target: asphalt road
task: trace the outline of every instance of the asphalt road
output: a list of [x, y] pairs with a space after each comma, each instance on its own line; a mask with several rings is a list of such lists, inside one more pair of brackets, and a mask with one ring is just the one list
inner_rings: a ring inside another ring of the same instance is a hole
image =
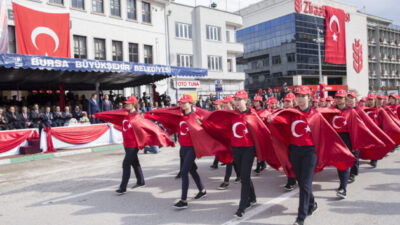
[[[180, 198], [181, 181], [174, 179], [179, 166], [178, 148], [163, 148], [161, 153], [156, 155], [140, 152], [139, 156], [146, 180], [146, 186], [134, 190], [130, 189], [127, 194], [118, 197], [114, 192], [119, 184], [122, 172], [121, 165], [124, 154], [122, 149], [103, 152], [85, 154], [0, 166], [0, 225], [48, 225], [94, 224], [98, 225], [131, 224], [145, 225], [152, 224], [292, 224], [296, 218], [298, 203], [298, 188], [291, 192], [285, 192], [282, 188], [286, 181], [286, 177], [278, 172], [269, 168], [259, 176], [253, 176], [258, 204], [246, 212], [245, 217], [239, 220], [232, 217], [238, 206], [240, 186], [232, 181], [228, 189], [223, 191], [216, 190], [224, 177], [225, 167], [214, 170], [209, 169], [213, 159], [210, 157], [197, 160], [200, 175], [207, 189], [208, 196], [200, 200], [190, 200], [188, 209], [178, 211], [171, 206]], [[348, 185], [348, 198], [340, 201], [336, 196], [335, 190], [339, 185], [335, 168], [327, 168], [315, 177], [313, 186], [314, 194], [319, 205], [319, 210], [306, 220], [306, 224], [321, 225], [364, 225], [368, 224], [385, 225], [400, 225], [400, 150], [378, 162], [378, 168], [372, 169], [365, 161], [361, 161], [360, 175], [356, 178], [356, 182]], [[193, 181], [190, 177], [189, 197], [193, 197], [197, 192]], [[128, 187], [135, 185], [134, 173]]]

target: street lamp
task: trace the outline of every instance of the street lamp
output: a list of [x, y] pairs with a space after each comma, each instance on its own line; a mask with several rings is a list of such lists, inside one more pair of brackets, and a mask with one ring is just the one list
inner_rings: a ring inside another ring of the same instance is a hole
[[318, 44], [318, 53], [319, 69], [319, 82], [320, 84], [323, 83], [322, 74], [322, 70], [321, 53], [321, 44], [324, 43], [324, 39], [320, 36], [320, 33], [324, 32], [318, 27], [317, 28], [317, 38], [312, 40]]

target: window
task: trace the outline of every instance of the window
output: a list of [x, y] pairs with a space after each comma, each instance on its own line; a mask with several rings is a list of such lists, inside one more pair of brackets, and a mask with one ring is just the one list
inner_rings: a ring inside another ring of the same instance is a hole
[[177, 66], [182, 67], [193, 67], [193, 57], [192, 55], [178, 54], [177, 55]]
[[93, 12], [102, 13], [104, 13], [104, 1], [102, 0], [92, 0], [92, 8]]
[[120, 0], [110, 0], [110, 7], [111, 15], [114, 16], [120, 17], [121, 15], [121, 13]]
[[153, 64], [153, 51], [152, 46], [148, 45], [144, 45], [144, 63], [149, 64]]
[[208, 69], [212, 71], [222, 71], [222, 57], [220, 56], [208, 56]]
[[105, 39], [101, 39], [95, 38], [94, 40], [95, 58], [97, 60], [106, 60]]
[[192, 25], [190, 24], [180, 23], [176, 23], [175, 26], [176, 37], [181, 38], [188, 39], [192, 39]]
[[131, 62], [135, 62], [135, 63], [139, 62], [139, 57], [138, 44], [136, 43], [129, 43], [129, 61]]
[[8, 53], [16, 53], [16, 44], [15, 31], [15, 27], [13, 26], [8, 26], [8, 43], [9, 41]]
[[71, 0], [71, 4], [73, 8], [84, 9], [84, 0]]
[[272, 59], [272, 64], [274, 65], [281, 64], [281, 58], [278, 54], [278, 56], [273, 56]]
[[123, 55], [122, 46], [122, 42], [120, 41], [112, 41], [112, 60], [115, 61], [123, 61]]
[[206, 37], [208, 40], [221, 41], [221, 28], [219, 27], [207, 25], [206, 28]]
[[75, 35], [73, 36], [74, 42], [74, 58], [79, 58], [86, 59], [87, 57], [86, 39], [87, 38], [83, 36], [79, 36]]
[[287, 56], [287, 62], [295, 62], [295, 53], [288, 53]]
[[227, 68], [228, 72], [233, 72], [233, 63], [232, 59], [227, 59]]
[[265, 57], [267, 58], [262, 59], [263, 68], [264, 67], [268, 67], [269, 65], [269, 56]]
[[60, 5], [64, 5], [64, 1], [62, 0], [49, 0], [49, 3], [60, 4]]
[[151, 7], [150, 3], [144, 2], [142, 2], [142, 22], [151, 23]]
[[127, 0], [127, 15], [128, 19], [137, 20], [136, 5], [136, 0]]
[[230, 31], [226, 31], [226, 42], [231, 42], [230, 39]]

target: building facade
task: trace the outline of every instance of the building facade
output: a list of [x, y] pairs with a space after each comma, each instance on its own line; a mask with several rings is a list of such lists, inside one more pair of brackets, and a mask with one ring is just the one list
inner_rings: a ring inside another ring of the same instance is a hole
[[[239, 15], [215, 9], [202, 6], [195, 7], [173, 3], [167, 5], [167, 15], [169, 46], [168, 60], [172, 66], [189, 67], [208, 68], [208, 76], [204, 78], [199, 78], [195, 79], [189, 78], [185, 79], [181, 78], [177, 79], [173, 78], [168, 81], [168, 93], [174, 99], [178, 91], [178, 97], [184, 94], [191, 94], [196, 98], [200, 96], [206, 96], [219, 94], [222, 95], [234, 94], [237, 90], [244, 88], [245, 73], [236, 71], [236, 56], [243, 53], [243, 44], [236, 42], [235, 37], [236, 30], [242, 27], [242, 19]], [[216, 82], [220, 89], [216, 93]]]
[[382, 91], [388, 93], [400, 94], [400, 27], [393, 25], [391, 20], [389, 20], [375, 16], [367, 15], [368, 27], [368, 58], [369, 68], [370, 90], [373, 91]]
[[[272, 1], [262, 1], [240, 10], [243, 20], [244, 27], [236, 33], [237, 41], [244, 43], [244, 54], [238, 58], [238, 69], [246, 72], [246, 81], [245, 86], [253, 95], [259, 89], [275, 88], [281, 86], [285, 81], [289, 86], [304, 85], [310, 85], [315, 89], [319, 82], [319, 66], [317, 36], [320, 29], [320, 37], [325, 39], [325, 18], [322, 12], [326, 6], [343, 9], [347, 15], [346, 24], [346, 64], [342, 65], [329, 64], [324, 61], [325, 51], [324, 43], [321, 44], [322, 80], [327, 85], [327, 90], [330, 94], [339, 89], [354, 89], [361, 95], [367, 95], [369, 90], [368, 66], [364, 65], [361, 70], [354, 68], [353, 44], [360, 43], [363, 52], [367, 52], [367, 22], [366, 15], [358, 12], [355, 6], [328, 0], [311, 0], [307, 1], [297, 0], [276, 0]], [[362, 62], [367, 62], [368, 58], [366, 53], [361, 55]]]

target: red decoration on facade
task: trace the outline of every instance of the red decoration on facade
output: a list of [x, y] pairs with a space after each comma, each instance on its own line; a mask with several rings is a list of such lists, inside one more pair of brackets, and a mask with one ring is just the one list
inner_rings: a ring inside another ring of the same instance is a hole
[[303, 1], [301, 0], [296, 0], [295, 3], [295, 9], [297, 13], [301, 13], [302, 11], [303, 5]]
[[363, 67], [363, 58], [362, 60], [363, 55], [362, 44], [360, 44], [360, 40], [355, 39], [355, 43], [353, 43], [353, 66], [356, 72], [359, 73], [360, 73]]

